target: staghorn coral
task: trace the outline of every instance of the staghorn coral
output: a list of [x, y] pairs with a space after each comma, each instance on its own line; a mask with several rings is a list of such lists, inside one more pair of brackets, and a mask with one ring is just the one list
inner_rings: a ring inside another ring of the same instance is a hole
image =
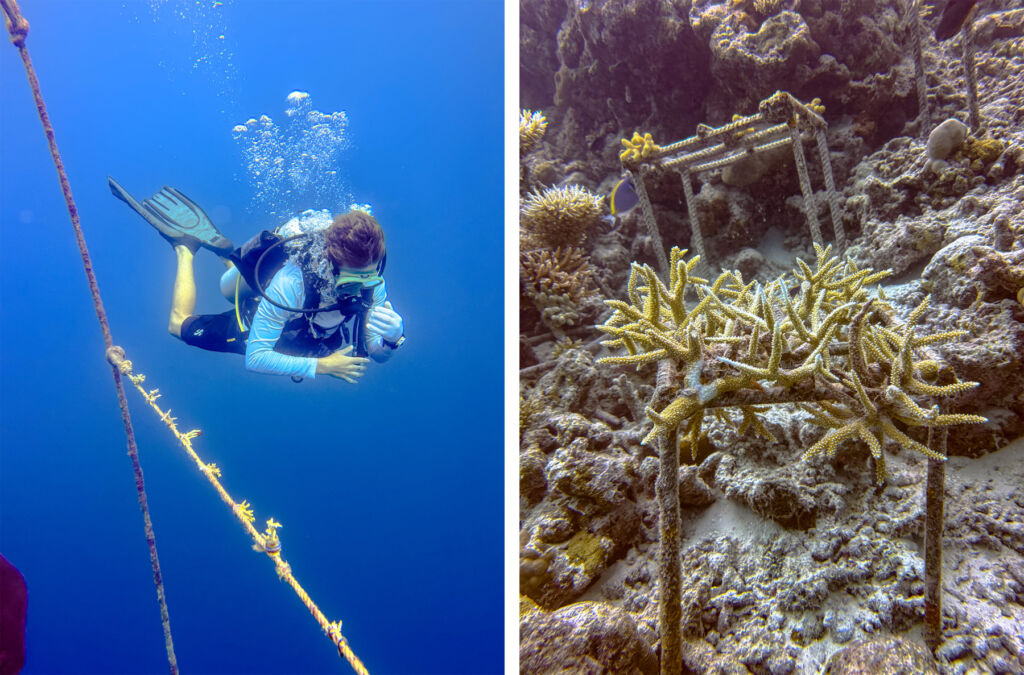
[[[935, 427], [986, 422], [978, 415], [941, 414], [931, 398], [954, 395], [973, 388], [977, 383], [960, 381], [923, 349], [930, 345], [964, 336], [963, 330], [918, 336], [915, 326], [927, 308], [927, 298], [912, 313], [905, 324], [897, 327], [884, 297], [872, 298], [867, 287], [887, 275], [830, 256], [830, 249], [816, 246], [817, 258], [814, 270], [801, 260], [791, 280], [785, 276], [763, 286], [755, 282], [745, 283], [737, 272], [724, 272], [712, 283], [690, 275], [698, 260], [683, 261], [684, 251], [673, 248], [668, 287], [648, 267], [634, 264], [628, 286], [629, 302], [606, 300], [615, 312], [600, 329], [612, 337], [605, 345], [624, 349], [628, 354], [603, 358], [598, 364], [634, 364], [670, 361], [680, 374], [673, 400], [660, 410], [646, 409], [654, 426], [643, 442], [680, 431], [684, 442], [696, 454], [705, 412], [732, 406], [744, 413], [739, 427], [766, 434], [759, 420], [759, 404], [796, 403], [811, 416], [811, 422], [830, 430], [804, 453], [805, 460], [822, 453], [833, 458], [840, 443], [853, 439], [862, 440], [871, 451], [879, 483], [886, 478], [883, 451], [886, 438], [938, 461], [945, 457], [906, 434], [904, 427]], [[688, 309], [682, 297], [693, 286], [700, 302]]]
[[563, 328], [577, 324], [581, 318], [581, 306], [595, 296], [593, 270], [580, 249], [570, 248], [553, 250], [541, 249], [523, 252], [520, 261], [521, 281], [524, 291], [540, 312], [542, 322], [558, 335]]
[[537, 147], [545, 133], [547, 125], [547, 120], [541, 112], [524, 109], [520, 111], [519, 124], [520, 156], [526, 155]]
[[[612, 336], [605, 346], [624, 348], [628, 355], [602, 358], [598, 364], [659, 364], [656, 394], [646, 412], [655, 425], [642, 442], [661, 441], [658, 498], [660, 514], [659, 609], [663, 659], [676, 663], [681, 644], [679, 630], [679, 491], [664, 478], [678, 479], [677, 445], [680, 435], [696, 460], [705, 413], [710, 410], [721, 422], [773, 438], [760, 418], [765, 404], [793, 403], [809, 414], [811, 423], [830, 430], [803, 454], [804, 461], [822, 453], [832, 458], [846, 440], [863, 440], [874, 459], [877, 483], [885, 482], [884, 444], [887, 439], [929, 458], [925, 555], [925, 636], [933, 647], [941, 638], [941, 554], [940, 549], [946, 426], [987, 422], [983, 416], [941, 412], [933, 399], [972, 390], [978, 383], [960, 381], [948, 366], [937, 361], [928, 346], [963, 336], [966, 331], [949, 331], [919, 336], [915, 328], [928, 306], [928, 297], [912, 311], [904, 325], [897, 325], [881, 291], [873, 298], [866, 287], [890, 273], [858, 268], [848, 257], [844, 262], [830, 255], [831, 249], [815, 245], [817, 256], [814, 270], [799, 259], [792, 291], [786, 275], [768, 284], [746, 283], [738, 272], [724, 272], [712, 283], [690, 275], [699, 259], [683, 260], [684, 250], [672, 248], [669, 285], [665, 285], [648, 265], [633, 265], [627, 289], [629, 302], [606, 300], [615, 312], [600, 329]], [[900, 427], [929, 427], [928, 446], [915, 440]], [[743, 421], [736, 423], [719, 413], [724, 406], [740, 409]], [[683, 301], [691, 284], [699, 301], [691, 310]]]
[[580, 185], [572, 185], [534, 191], [522, 201], [520, 212], [521, 231], [531, 244], [551, 249], [579, 244], [588, 228], [592, 227], [601, 217], [603, 196], [595, 195]]

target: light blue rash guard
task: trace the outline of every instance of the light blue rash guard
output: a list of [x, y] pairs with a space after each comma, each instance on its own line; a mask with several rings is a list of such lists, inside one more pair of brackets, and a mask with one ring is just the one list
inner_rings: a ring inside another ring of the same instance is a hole
[[[294, 376], [315, 379], [317, 359], [312, 357], [302, 357], [283, 354], [274, 350], [286, 323], [301, 314], [281, 309], [268, 302], [260, 301], [250, 327], [246, 352], [246, 368], [261, 373]], [[301, 269], [293, 261], [288, 261], [275, 275], [265, 289], [266, 296], [277, 303], [290, 307], [303, 307], [305, 292]], [[383, 336], [366, 326], [366, 344], [369, 357], [378, 362], [384, 362], [391, 358], [393, 350], [383, 344]], [[319, 327], [328, 331], [338, 326], [342, 320], [342, 314], [338, 311], [316, 313], [314, 323]], [[375, 287], [372, 307], [382, 306], [387, 298], [385, 283]], [[346, 341], [342, 348], [352, 343]]]

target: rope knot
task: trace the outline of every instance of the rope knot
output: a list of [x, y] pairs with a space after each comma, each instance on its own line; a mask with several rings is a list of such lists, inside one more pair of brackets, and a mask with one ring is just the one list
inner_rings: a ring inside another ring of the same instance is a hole
[[21, 15], [17, 3], [13, 0], [1, 3], [5, 12], [5, 26], [10, 34], [10, 41], [17, 47], [24, 47], [26, 38], [29, 30], [29, 22]]
[[125, 358], [126, 354], [125, 350], [121, 347], [117, 345], [113, 345], [107, 348], [105, 355], [108, 362], [113, 366], [117, 368], [122, 375], [132, 375], [132, 362]]

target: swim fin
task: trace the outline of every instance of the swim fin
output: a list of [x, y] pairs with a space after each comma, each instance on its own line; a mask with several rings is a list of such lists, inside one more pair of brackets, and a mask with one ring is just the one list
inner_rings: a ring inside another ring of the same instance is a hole
[[151, 197], [139, 203], [120, 185], [113, 178], [108, 176], [108, 182], [113, 195], [127, 204], [155, 228], [166, 239], [174, 245], [182, 244], [193, 249], [202, 246], [222, 257], [228, 257], [234, 249], [233, 243], [219, 232], [202, 209], [180, 191], [167, 185]]

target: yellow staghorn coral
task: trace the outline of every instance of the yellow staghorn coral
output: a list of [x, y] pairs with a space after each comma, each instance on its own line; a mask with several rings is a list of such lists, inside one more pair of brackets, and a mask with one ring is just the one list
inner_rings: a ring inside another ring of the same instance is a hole
[[[840, 445], [850, 440], [864, 441], [875, 461], [876, 480], [885, 480], [884, 447], [887, 440], [936, 460], [946, 458], [906, 434], [906, 427], [938, 427], [986, 422], [980, 415], [942, 414], [933, 399], [957, 394], [977, 386], [957, 379], [950, 369], [922, 351], [929, 345], [962, 337], [964, 330], [918, 336], [916, 327], [927, 308], [928, 298], [912, 311], [904, 325], [895, 326], [892, 309], [869, 287], [890, 273], [865, 269], [831, 255], [831, 248], [816, 247], [814, 268], [801, 260], [793, 272], [767, 284], [745, 283], [738, 272], [725, 271], [712, 283], [690, 275], [698, 259], [684, 260], [685, 251], [672, 248], [669, 285], [665, 286], [649, 266], [633, 264], [627, 289], [628, 301], [606, 300], [615, 313], [599, 328], [611, 337], [603, 344], [626, 353], [603, 358], [597, 363], [639, 365], [671, 359], [679, 376], [674, 397], [662, 410], [646, 410], [654, 426], [643, 443], [679, 430], [695, 458], [701, 423], [706, 410], [735, 406], [743, 414], [738, 429], [771, 436], [758, 418], [765, 404], [795, 403], [828, 432], [802, 455], [805, 460], [820, 454], [833, 457]], [[691, 287], [698, 301], [689, 308], [683, 298]]]
[[574, 185], [534, 191], [523, 200], [520, 211], [520, 219], [522, 231], [528, 242], [551, 249], [568, 246], [574, 246], [580, 243], [586, 230], [594, 225], [601, 218], [603, 196], [595, 195], [582, 186]]
[[524, 109], [520, 111], [519, 126], [520, 156], [526, 155], [538, 146], [546, 131], [547, 121], [544, 115], [541, 112]]

